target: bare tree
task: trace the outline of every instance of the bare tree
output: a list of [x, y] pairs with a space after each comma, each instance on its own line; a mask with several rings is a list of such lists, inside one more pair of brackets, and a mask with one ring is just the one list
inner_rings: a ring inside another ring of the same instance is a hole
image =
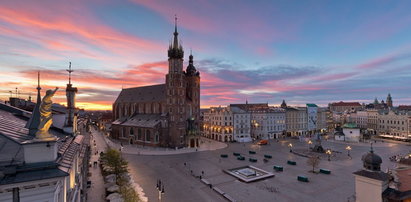
[[315, 168], [318, 167], [319, 163], [320, 165], [320, 160], [318, 156], [314, 155], [315, 156], [310, 156], [307, 160], [307, 164], [310, 166], [312, 166], [312, 170], [313, 174], [315, 172]]

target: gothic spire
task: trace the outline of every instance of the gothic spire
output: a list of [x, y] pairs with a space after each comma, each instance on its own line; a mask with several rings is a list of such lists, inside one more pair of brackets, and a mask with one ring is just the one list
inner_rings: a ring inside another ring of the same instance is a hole
[[173, 43], [170, 46], [168, 52], [168, 56], [171, 60], [171, 58], [178, 59], [182, 59], [184, 55], [184, 52], [182, 47], [181, 42], [180, 43], [178, 39], [177, 22], [177, 16], [175, 16], [175, 29], [173, 35], [174, 35], [173, 39]]
[[179, 47], [178, 44], [178, 39], [177, 24], [177, 16], [175, 16], [175, 24], [174, 39], [173, 48], [177, 48]]

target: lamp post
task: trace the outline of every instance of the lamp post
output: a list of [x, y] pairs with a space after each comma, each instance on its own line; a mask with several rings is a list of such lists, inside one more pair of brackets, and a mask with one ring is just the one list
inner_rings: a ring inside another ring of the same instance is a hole
[[160, 202], [162, 198], [162, 194], [163, 194], [165, 193], [164, 188], [164, 183], [160, 180], [158, 178], [156, 187], [159, 192], [159, 200]]
[[290, 142], [288, 145], [289, 149], [290, 147], [290, 152], [292, 152], [292, 146], [293, 146]]
[[330, 158], [332, 153], [330, 149], [327, 149], [326, 153], [328, 156], [328, 161], [330, 161]]
[[353, 149], [349, 146], [348, 145], [345, 149], [347, 150], [347, 154], [350, 158], [351, 157], [350, 154], [350, 150]]
[[308, 142], [309, 148], [310, 150], [312, 143], [312, 141], [310, 140]]

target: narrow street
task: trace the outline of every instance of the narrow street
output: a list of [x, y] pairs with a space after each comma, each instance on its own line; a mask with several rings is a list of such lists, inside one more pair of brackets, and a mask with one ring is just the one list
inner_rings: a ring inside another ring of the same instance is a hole
[[105, 200], [105, 193], [104, 180], [100, 170], [99, 165], [95, 166], [94, 167], [94, 162], [98, 162], [99, 157], [99, 153], [106, 150], [107, 149], [107, 145], [101, 133], [93, 127], [91, 129], [91, 139], [90, 137], [91, 153], [90, 162], [91, 166], [89, 170], [90, 170], [91, 176], [90, 175], [89, 179], [91, 182], [91, 186], [88, 191], [87, 201], [94, 202], [104, 202]]

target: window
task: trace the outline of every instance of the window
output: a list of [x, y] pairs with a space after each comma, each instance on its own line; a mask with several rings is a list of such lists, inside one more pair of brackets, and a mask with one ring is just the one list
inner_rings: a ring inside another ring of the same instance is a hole
[[130, 135], [134, 135], [134, 129], [132, 128], [130, 128], [130, 133], [129, 131]]
[[150, 130], [146, 130], [146, 141], [150, 141], [151, 137], [150, 136]]

